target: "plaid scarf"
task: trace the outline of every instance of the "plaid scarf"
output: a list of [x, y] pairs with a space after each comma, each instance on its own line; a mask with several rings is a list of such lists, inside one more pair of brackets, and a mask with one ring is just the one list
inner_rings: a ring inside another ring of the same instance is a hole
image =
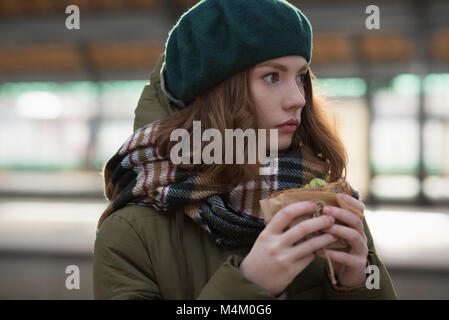
[[291, 147], [280, 152], [277, 158], [266, 165], [270, 167], [268, 175], [258, 175], [247, 183], [226, 187], [219, 185], [212, 179], [201, 174], [194, 174], [189, 170], [176, 166], [165, 156], [160, 154], [154, 143], [160, 120], [148, 124], [134, 132], [105, 166], [103, 172], [106, 198], [111, 201], [99, 220], [97, 227], [98, 229], [105, 218], [115, 211], [129, 205], [152, 207], [159, 211], [169, 213], [181, 206], [186, 214], [211, 235], [216, 243], [229, 247], [251, 246], [265, 225], [258, 201], [277, 191], [301, 187], [316, 177], [326, 179], [329, 168], [327, 162], [317, 158], [307, 146]]

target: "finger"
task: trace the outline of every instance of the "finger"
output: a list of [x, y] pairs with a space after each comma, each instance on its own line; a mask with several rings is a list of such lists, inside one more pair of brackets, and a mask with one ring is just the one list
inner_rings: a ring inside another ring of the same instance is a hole
[[331, 216], [326, 216], [322, 216], [308, 219], [297, 224], [286, 231], [282, 236], [282, 243], [286, 246], [290, 246], [304, 238], [306, 236], [312, 233], [326, 228], [330, 228], [335, 222], [335, 218]]
[[[315, 255], [320, 257], [324, 259], [327, 259], [325, 254], [325, 250], [327, 253], [328, 249], [320, 249], [314, 252]], [[342, 266], [343, 265], [335, 261], [331, 261], [332, 263], [333, 268], [336, 274], [337, 272], [337, 275], [339, 271]]]
[[351, 268], [355, 268], [364, 267], [366, 263], [366, 259], [363, 259], [363, 257], [354, 255], [341, 251], [332, 250], [328, 249], [325, 249], [325, 253], [321, 250], [315, 253], [318, 257], [319, 256], [323, 258], [326, 258], [326, 254], [332, 261], [346, 266]]
[[339, 238], [344, 239], [348, 241], [351, 247], [351, 253], [362, 255], [368, 252], [367, 245], [365, 240], [360, 233], [353, 229], [342, 225], [335, 224], [331, 227], [323, 230], [323, 232], [333, 234]]
[[293, 259], [300, 259], [307, 255], [312, 254], [316, 251], [333, 243], [339, 239], [331, 234], [324, 234], [312, 238], [306, 241], [300, 243], [295, 246], [291, 249]]
[[279, 234], [283, 232], [290, 224], [294, 219], [303, 215], [309, 215], [316, 211], [317, 207], [316, 203], [311, 201], [301, 201], [289, 205], [283, 208], [276, 213], [270, 222], [266, 227], [266, 232], [275, 234]]
[[348, 225], [350, 227], [358, 231], [362, 236], [365, 234], [364, 231], [362, 219], [361, 218], [350, 211], [338, 207], [330, 206], [324, 206], [323, 210], [323, 214], [332, 216], [333, 217]]
[[365, 209], [365, 205], [360, 201], [346, 194], [340, 193], [339, 192], [336, 196], [350, 205], [358, 210], [363, 212]]

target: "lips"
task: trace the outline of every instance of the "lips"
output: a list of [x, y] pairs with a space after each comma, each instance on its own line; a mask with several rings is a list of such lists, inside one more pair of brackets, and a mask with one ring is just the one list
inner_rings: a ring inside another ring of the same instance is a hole
[[290, 134], [295, 132], [296, 131], [299, 124], [299, 121], [295, 119], [291, 119], [278, 126], [275, 128], [278, 128], [279, 132], [287, 133]]
[[277, 126], [277, 127], [288, 126], [298, 126], [299, 122], [297, 119], [291, 119], [287, 121]]

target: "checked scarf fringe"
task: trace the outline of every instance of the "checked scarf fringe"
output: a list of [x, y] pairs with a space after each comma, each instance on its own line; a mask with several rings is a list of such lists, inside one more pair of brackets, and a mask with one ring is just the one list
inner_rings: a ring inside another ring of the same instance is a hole
[[100, 218], [97, 227], [97, 231], [105, 219], [114, 211], [129, 205], [152, 207], [161, 212], [169, 213], [182, 206], [185, 213], [211, 235], [217, 244], [229, 247], [251, 246], [265, 225], [258, 201], [265, 198], [274, 192], [287, 189], [301, 187], [316, 177], [326, 179], [329, 168], [328, 163], [315, 156], [307, 146], [291, 147], [280, 154], [270, 166], [270, 175], [259, 175], [246, 183], [226, 187], [216, 184], [214, 180], [201, 174], [195, 175], [189, 170], [175, 166], [166, 156], [160, 154], [154, 143], [160, 123], [160, 119], [148, 124], [134, 132], [107, 163], [103, 169], [105, 196], [110, 202]]

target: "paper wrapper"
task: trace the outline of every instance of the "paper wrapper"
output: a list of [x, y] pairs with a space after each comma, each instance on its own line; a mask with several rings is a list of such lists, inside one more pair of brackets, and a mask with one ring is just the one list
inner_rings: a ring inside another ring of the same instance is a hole
[[[296, 202], [307, 201], [315, 201], [318, 205], [317, 211], [310, 215], [302, 216], [293, 221], [290, 226], [291, 227], [309, 218], [320, 216], [322, 213], [322, 209], [324, 205], [336, 206], [351, 211], [362, 219], [364, 218], [363, 213], [338, 198], [335, 193], [320, 191], [301, 191], [295, 192], [293, 189], [292, 192], [282, 192], [278, 195], [274, 197], [261, 200], [260, 203], [261, 208], [264, 218], [266, 224], [268, 224], [276, 213], [281, 209], [286, 206]], [[348, 243], [342, 239], [338, 239], [340, 240], [326, 247], [328, 249], [348, 251], [349, 247]], [[321, 234], [321, 232], [316, 232], [305, 237], [304, 240], [306, 240], [317, 235]], [[337, 220], [336, 220], [337, 224], [345, 225]]]
[[[263, 215], [264, 216], [265, 224], [268, 224], [277, 212], [284, 207], [296, 202], [307, 201], [315, 201], [319, 207], [313, 214], [302, 216], [292, 221], [289, 227], [291, 227], [305, 220], [322, 215], [322, 210], [323, 206], [328, 205], [342, 208], [352, 212], [362, 219], [365, 217], [362, 212], [343, 201], [338, 198], [335, 193], [323, 191], [307, 191], [302, 188], [300, 192], [293, 189], [282, 192], [275, 196], [267, 199], [260, 200], [260, 204]], [[340, 239], [335, 242], [325, 247], [324, 249], [340, 250], [341, 251], [349, 252], [350, 247], [346, 240]], [[335, 276], [330, 259], [328, 258], [328, 263], [331, 274], [330, 275], [332, 283], [336, 284]], [[315, 232], [304, 237], [302, 241], [305, 241], [315, 236], [322, 234], [322, 232]], [[336, 219], [336, 224], [346, 225]]]

